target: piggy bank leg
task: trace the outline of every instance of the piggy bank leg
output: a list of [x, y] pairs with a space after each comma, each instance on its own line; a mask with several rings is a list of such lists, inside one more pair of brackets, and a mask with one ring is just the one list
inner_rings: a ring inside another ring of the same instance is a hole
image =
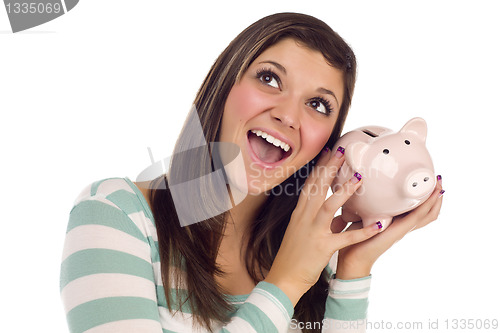
[[371, 225], [375, 223], [380, 222], [382, 225], [382, 229], [381, 231], [385, 230], [392, 222], [393, 217], [391, 216], [377, 216], [375, 217], [363, 217], [362, 219], [364, 228], [365, 227]]

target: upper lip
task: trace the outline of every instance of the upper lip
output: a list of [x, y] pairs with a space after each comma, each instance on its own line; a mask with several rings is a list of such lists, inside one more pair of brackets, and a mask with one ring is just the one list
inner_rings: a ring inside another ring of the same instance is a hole
[[294, 151], [295, 147], [295, 146], [292, 141], [283, 135], [276, 131], [269, 129], [261, 127], [255, 127], [257, 128], [253, 128], [249, 131], [255, 130], [259, 130], [263, 132], [265, 132], [270, 135], [289, 145], [292, 152]]

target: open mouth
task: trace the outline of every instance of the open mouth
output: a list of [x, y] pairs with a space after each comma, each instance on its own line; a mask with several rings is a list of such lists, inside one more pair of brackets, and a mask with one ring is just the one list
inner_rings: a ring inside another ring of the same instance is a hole
[[247, 135], [251, 147], [257, 158], [261, 161], [267, 164], [274, 164], [283, 160], [292, 154], [292, 149], [289, 144], [286, 143], [261, 130], [250, 130]]

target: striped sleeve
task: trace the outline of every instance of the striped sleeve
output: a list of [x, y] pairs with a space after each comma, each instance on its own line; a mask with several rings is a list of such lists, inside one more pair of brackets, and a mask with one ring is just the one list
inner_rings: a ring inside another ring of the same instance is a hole
[[[162, 333], [159, 316], [151, 255], [151, 248], [144, 230], [134, 223], [128, 215], [139, 209], [131, 198], [134, 194], [130, 192], [130, 188], [126, 188], [123, 181], [111, 179], [100, 187], [102, 181], [94, 183], [85, 189], [77, 199], [70, 214], [63, 253], [60, 276], [60, 290], [70, 332], [79, 333], [126, 332]], [[114, 189], [106, 192], [106, 186]]]
[[329, 294], [327, 298], [322, 332], [327, 333], [360, 333], [366, 331], [366, 321], [368, 302], [368, 296], [371, 280], [371, 275], [363, 278], [350, 280], [331, 279], [329, 286]]
[[261, 280], [256, 286], [245, 301], [234, 314], [230, 322], [222, 328], [220, 332], [225, 333], [231, 332], [234, 333], [283, 333], [287, 332], [293, 315], [293, 306], [287, 295], [279, 288], [273, 284]]

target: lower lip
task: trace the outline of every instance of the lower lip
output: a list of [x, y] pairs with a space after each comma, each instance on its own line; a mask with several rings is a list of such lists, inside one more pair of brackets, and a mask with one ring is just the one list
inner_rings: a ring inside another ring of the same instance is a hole
[[288, 156], [274, 163], [267, 163], [259, 159], [255, 152], [253, 150], [250, 143], [248, 137], [248, 133], [247, 136], [247, 149], [252, 160], [255, 163], [263, 168], [268, 169], [276, 168], [277, 167], [284, 163], [284, 161], [288, 159], [291, 156]]

